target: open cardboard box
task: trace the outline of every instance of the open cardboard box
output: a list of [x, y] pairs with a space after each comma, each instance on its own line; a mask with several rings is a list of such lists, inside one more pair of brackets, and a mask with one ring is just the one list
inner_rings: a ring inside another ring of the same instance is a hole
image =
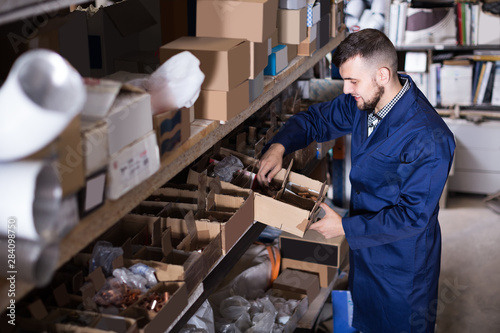
[[301, 294], [307, 295], [309, 302], [312, 302], [320, 292], [320, 287], [318, 274], [314, 273], [291, 269], [284, 269], [276, 279], [273, 283], [273, 289], [293, 292]]
[[[312, 222], [315, 221], [320, 210], [319, 204], [325, 199], [327, 189], [326, 183], [317, 181], [303, 175], [290, 171], [293, 164], [292, 162], [287, 169], [282, 169], [274, 178], [272, 184], [277, 190], [276, 194], [270, 193], [273, 197], [256, 192], [261, 190], [259, 190], [257, 181], [254, 181], [254, 177], [258, 170], [257, 166], [258, 160], [249, 157], [240, 153], [222, 148], [215, 155], [217, 160], [226, 156], [232, 155], [240, 159], [248, 172], [240, 174], [232, 180], [240, 187], [249, 188], [253, 190], [253, 216], [254, 220], [261, 222], [298, 236], [302, 237]], [[194, 171], [189, 181], [193, 181], [197, 178]]]
[[[143, 327], [143, 333], [155, 333], [168, 331], [168, 329], [175, 320], [183, 311], [187, 306], [188, 293], [186, 288], [186, 284], [182, 282], [162, 282], [151, 288], [147, 293], [146, 293], [140, 297], [138, 301], [124, 312], [124, 315], [139, 318], [144, 318], [138, 324]], [[167, 292], [169, 296], [168, 300], [157, 312], [146, 307], [145, 305], [149, 295], [153, 293], [163, 294]]]
[[84, 311], [64, 308], [46, 308], [42, 301], [38, 300], [29, 306], [31, 312], [32, 318], [19, 318], [20, 328], [27, 331], [34, 331], [62, 332], [95, 333], [113, 332], [124, 333], [135, 333], [139, 332], [139, 328], [135, 319], [119, 316], [88, 311]]
[[345, 236], [341, 236], [333, 238], [327, 239], [321, 234], [314, 230], [308, 230], [302, 237], [298, 237], [295, 235], [284, 233], [281, 234], [279, 240], [282, 257], [297, 260], [304, 261], [315, 264], [320, 264], [338, 268], [342, 263], [348, 252], [348, 245]]
[[220, 226], [216, 224], [204, 221], [195, 221], [193, 214], [190, 211], [183, 219], [169, 218], [166, 219], [166, 225], [171, 231], [172, 240], [178, 240], [177, 243], [176, 249], [188, 252], [195, 251], [201, 252], [201, 254], [209, 271], [222, 256], [222, 244]]

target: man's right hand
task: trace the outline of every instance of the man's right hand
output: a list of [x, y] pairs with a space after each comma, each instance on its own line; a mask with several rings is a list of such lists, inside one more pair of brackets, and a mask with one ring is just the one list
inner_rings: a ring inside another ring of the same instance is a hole
[[283, 157], [285, 150], [284, 146], [278, 143], [273, 143], [259, 161], [259, 170], [257, 176], [258, 183], [268, 186], [271, 181], [276, 174], [281, 170]]

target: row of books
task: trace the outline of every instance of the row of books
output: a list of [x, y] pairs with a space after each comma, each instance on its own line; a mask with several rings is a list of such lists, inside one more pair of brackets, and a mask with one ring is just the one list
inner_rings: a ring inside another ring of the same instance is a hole
[[395, 0], [390, 4], [389, 13], [389, 22], [386, 33], [395, 46], [414, 45], [475, 45], [500, 44], [500, 17], [483, 11], [481, 3], [463, 2], [451, 3], [449, 7], [421, 8], [414, 7], [407, 1]]
[[500, 106], [500, 55], [495, 61], [495, 57], [485, 58], [491, 60], [479, 60], [473, 61], [461, 59], [457, 59], [446, 61], [442, 63], [432, 63], [429, 67], [428, 72], [421, 72], [407, 73], [412, 77], [416, 84], [425, 95], [433, 106], [438, 107], [448, 107], [456, 105], [470, 106], [474, 105], [491, 106]]

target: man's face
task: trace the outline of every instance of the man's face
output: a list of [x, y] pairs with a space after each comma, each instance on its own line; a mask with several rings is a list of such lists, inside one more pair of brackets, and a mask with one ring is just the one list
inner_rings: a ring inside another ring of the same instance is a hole
[[374, 73], [374, 69], [368, 67], [364, 61], [358, 56], [347, 61], [342, 65], [340, 67], [339, 71], [344, 80], [344, 94], [351, 94], [355, 99], [357, 103], [357, 107], [361, 110], [366, 111], [371, 111], [375, 109], [384, 93], [384, 87], [378, 84], [376, 81]]

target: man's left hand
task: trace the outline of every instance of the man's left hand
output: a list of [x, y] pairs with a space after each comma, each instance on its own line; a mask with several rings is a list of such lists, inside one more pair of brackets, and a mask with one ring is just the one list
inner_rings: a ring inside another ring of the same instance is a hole
[[321, 219], [311, 225], [309, 229], [315, 230], [321, 233], [326, 239], [337, 237], [345, 234], [342, 223], [342, 217], [338, 214], [325, 203], [321, 203], [321, 207], [325, 212], [325, 216]]

